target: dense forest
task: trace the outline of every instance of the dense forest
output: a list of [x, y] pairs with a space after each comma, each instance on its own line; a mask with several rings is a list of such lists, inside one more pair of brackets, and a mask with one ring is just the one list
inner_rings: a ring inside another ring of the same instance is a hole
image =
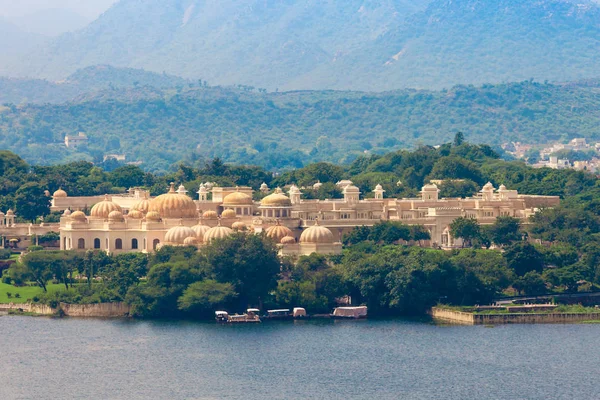
[[[460, 86], [438, 92], [411, 90], [377, 93], [318, 91], [275, 93], [258, 92], [252, 87], [229, 88], [209, 87], [202, 80], [166, 90], [148, 86], [110, 89], [83, 95], [76, 100], [63, 104], [25, 105], [5, 104], [0, 107], [0, 145], [34, 164], [53, 164], [79, 160], [101, 162], [105, 153], [125, 154], [128, 161], [141, 161], [143, 170], [154, 172], [172, 171], [180, 161], [198, 167], [217, 156], [228, 162], [257, 165], [275, 171], [299, 168], [307, 163], [321, 161], [347, 165], [364, 154], [383, 154], [399, 148], [415, 148], [422, 144], [437, 145], [450, 140], [456, 131], [465, 131], [470, 140], [495, 146], [508, 141], [532, 143], [567, 140], [576, 136], [600, 141], [599, 119], [600, 101], [598, 81], [593, 81], [558, 85], [528, 81], [502, 85]], [[74, 150], [63, 147], [64, 135], [85, 132], [89, 138], [88, 146]]]
[[[356, 302], [367, 304], [375, 314], [418, 314], [439, 301], [457, 305], [483, 304], [498, 296], [521, 293], [539, 294], [594, 290], [600, 287], [600, 186], [596, 175], [572, 170], [533, 169], [520, 162], [502, 160], [488, 145], [471, 145], [458, 133], [453, 141], [438, 148], [423, 146], [412, 152], [404, 151], [360, 157], [347, 167], [320, 162], [276, 176], [259, 167], [225, 165], [215, 158], [200, 168], [180, 164], [176, 172], [165, 175], [154, 175], [134, 166], [121, 166], [109, 172], [84, 161], [58, 166], [30, 166], [8, 151], [0, 154], [2, 208], [15, 207], [20, 219], [46, 215], [46, 221], [56, 220], [58, 215], [49, 214], [48, 199], [42, 192], [62, 187], [74, 196], [124, 191], [129, 186], [147, 186], [155, 195], [164, 192], [169, 181], [182, 182], [192, 194], [201, 182], [212, 181], [225, 185], [249, 185], [257, 190], [263, 181], [271, 187], [295, 184], [303, 186], [319, 181], [324, 184], [318, 190], [304, 189], [305, 198], [340, 197], [336, 184], [339, 179], [351, 178], [367, 197], [375, 184], [381, 183], [389, 196], [414, 196], [422, 184], [432, 179], [444, 179], [440, 187], [442, 196], [471, 196], [487, 181], [529, 194], [557, 195], [563, 199], [559, 207], [540, 210], [529, 222], [501, 216], [493, 225], [479, 226], [473, 219], [459, 218], [450, 225], [453, 235], [464, 239], [465, 248], [449, 251], [422, 248], [419, 244], [423, 237], [418, 229], [395, 222], [384, 221], [370, 228], [358, 227], [344, 238], [343, 255], [327, 257], [315, 254], [295, 260], [277, 260], [275, 244], [265, 237], [239, 234], [207, 246], [198, 253], [195, 248], [174, 248], [167, 246], [154, 255], [106, 255], [102, 253], [70, 253], [35, 251], [4, 273], [4, 283], [23, 284], [29, 281], [42, 286], [51, 281], [64, 284], [65, 289], [40, 296], [36, 300], [49, 303], [61, 301], [92, 302], [123, 300], [132, 305], [135, 315], [150, 317], [173, 316], [191, 317], [207, 316], [217, 307], [241, 310], [247, 305], [278, 306], [305, 306], [311, 312], [326, 312], [341, 295], [350, 294]], [[96, 277], [103, 283], [85, 285]]]

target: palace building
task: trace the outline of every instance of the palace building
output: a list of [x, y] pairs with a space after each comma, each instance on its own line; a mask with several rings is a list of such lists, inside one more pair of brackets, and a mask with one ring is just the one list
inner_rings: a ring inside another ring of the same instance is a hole
[[[557, 206], [559, 198], [555, 196], [519, 195], [516, 190], [508, 190], [503, 184], [496, 190], [491, 183], [486, 184], [477, 196], [470, 198], [439, 198], [439, 188], [434, 184], [424, 185], [419, 198], [385, 198], [382, 186], [378, 184], [373, 190], [373, 198], [362, 199], [360, 189], [347, 180], [337, 184], [342, 189], [343, 199], [311, 200], [302, 199], [302, 190], [295, 185], [290, 186], [286, 193], [278, 188], [258, 201], [253, 201], [253, 190], [248, 187], [214, 187], [209, 184], [202, 184], [197, 192], [198, 200], [193, 200], [182, 185], [176, 191], [173, 183], [167, 193], [151, 199], [148, 193], [139, 189], [131, 189], [127, 195], [94, 197], [71, 197], [62, 189], [55, 192], [52, 201], [52, 210], [65, 210], [60, 222], [60, 249], [98, 249], [113, 253], [138, 251], [151, 252], [163, 245], [183, 246], [188, 245], [201, 246], [213, 240], [226, 237], [236, 231], [251, 233], [264, 233], [278, 244], [282, 255], [305, 255], [313, 253], [340, 254], [342, 236], [358, 226], [371, 226], [381, 221], [398, 221], [410, 225], [423, 225], [432, 237], [426, 244], [430, 246], [450, 248], [460, 245], [460, 241], [450, 237], [449, 224], [460, 216], [474, 218], [481, 224], [492, 224], [498, 216], [510, 216], [525, 220], [541, 208]], [[263, 184], [260, 190], [264, 195], [271, 191]]]

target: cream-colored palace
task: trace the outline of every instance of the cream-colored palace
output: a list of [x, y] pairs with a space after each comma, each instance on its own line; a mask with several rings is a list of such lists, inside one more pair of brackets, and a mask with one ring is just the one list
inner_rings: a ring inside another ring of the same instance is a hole
[[[459, 216], [476, 218], [480, 224], [492, 224], [498, 216], [510, 216], [525, 220], [540, 208], [557, 206], [560, 198], [552, 196], [519, 195], [516, 190], [508, 190], [502, 185], [496, 190], [491, 183], [486, 184], [478, 195], [472, 198], [439, 198], [439, 190], [435, 184], [424, 185], [419, 198], [385, 198], [381, 184], [374, 188], [374, 198], [362, 199], [359, 189], [349, 181], [340, 181], [339, 185], [343, 191], [344, 199], [314, 200], [302, 200], [302, 191], [293, 184], [287, 191], [287, 196], [279, 187], [258, 202], [253, 200], [251, 187], [228, 188], [202, 184], [197, 192], [198, 200], [193, 200], [182, 185], [176, 191], [173, 184], [167, 193], [151, 199], [144, 190], [133, 189], [126, 195], [91, 197], [71, 197], [63, 190], [55, 191], [52, 201], [52, 210], [64, 212], [60, 225], [61, 249], [100, 249], [113, 253], [139, 251], [151, 252], [163, 245], [188, 245], [201, 246], [215, 239], [226, 237], [236, 231], [263, 233], [279, 244], [282, 255], [302, 255], [314, 253], [335, 254], [341, 252], [341, 237], [357, 226], [369, 226], [384, 220], [400, 221], [412, 225], [423, 225], [430, 233], [432, 239], [425, 244], [432, 246], [453, 247], [461, 244], [449, 235], [449, 224]], [[264, 183], [260, 190], [265, 194], [271, 192]], [[83, 211], [90, 207], [91, 211], [86, 215]]]

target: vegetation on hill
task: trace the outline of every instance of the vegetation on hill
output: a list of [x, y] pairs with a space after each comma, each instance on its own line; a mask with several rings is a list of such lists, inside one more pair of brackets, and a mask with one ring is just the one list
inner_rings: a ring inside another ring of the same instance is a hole
[[[510, 140], [531, 143], [541, 143], [584, 136], [592, 140], [600, 139], [598, 128], [599, 87], [593, 83], [557, 85], [526, 81], [512, 84], [457, 87], [439, 92], [407, 90], [382, 93], [338, 92], [331, 91], [315, 92], [259, 93], [243, 89], [208, 87], [196, 83], [175, 89], [160, 89], [145, 87], [112, 90], [83, 96], [80, 100], [58, 105], [0, 105], [0, 146], [13, 151], [35, 164], [59, 163], [79, 159], [101, 162], [105, 153], [125, 153], [128, 161], [142, 161], [144, 170], [163, 173], [180, 161], [196, 164], [218, 156], [227, 162], [259, 165], [273, 171], [302, 167], [307, 162], [324, 161], [345, 164], [365, 153], [378, 154], [422, 144], [437, 145], [450, 140], [456, 131], [466, 132], [469, 140], [496, 145]], [[88, 146], [74, 151], [62, 146], [64, 135], [84, 131], [90, 138]]]
[[124, 91], [128, 88], [147, 86], [159, 88], [177, 87], [187, 85], [190, 81], [174, 76], [149, 72], [140, 69], [124, 68], [117, 68], [107, 65], [99, 65], [82, 69], [75, 72], [65, 79], [58, 82], [53, 82], [41, 79], [7, 78], [0, 77], [0, 103], [31, 104], [61, 103], [75, 100], [85, 95], [103, 90]]

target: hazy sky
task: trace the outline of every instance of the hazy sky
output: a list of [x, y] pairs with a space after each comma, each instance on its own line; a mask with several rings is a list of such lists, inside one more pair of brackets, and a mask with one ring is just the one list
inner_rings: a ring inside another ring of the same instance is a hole
[[65, 8], [76, 12], [83, 16], [90, 18], [95, 18], [107, 9], [118, 0], [0, 0], [0, 15], [5, 16], [20, 16], [47, 9], [58, 8]]

